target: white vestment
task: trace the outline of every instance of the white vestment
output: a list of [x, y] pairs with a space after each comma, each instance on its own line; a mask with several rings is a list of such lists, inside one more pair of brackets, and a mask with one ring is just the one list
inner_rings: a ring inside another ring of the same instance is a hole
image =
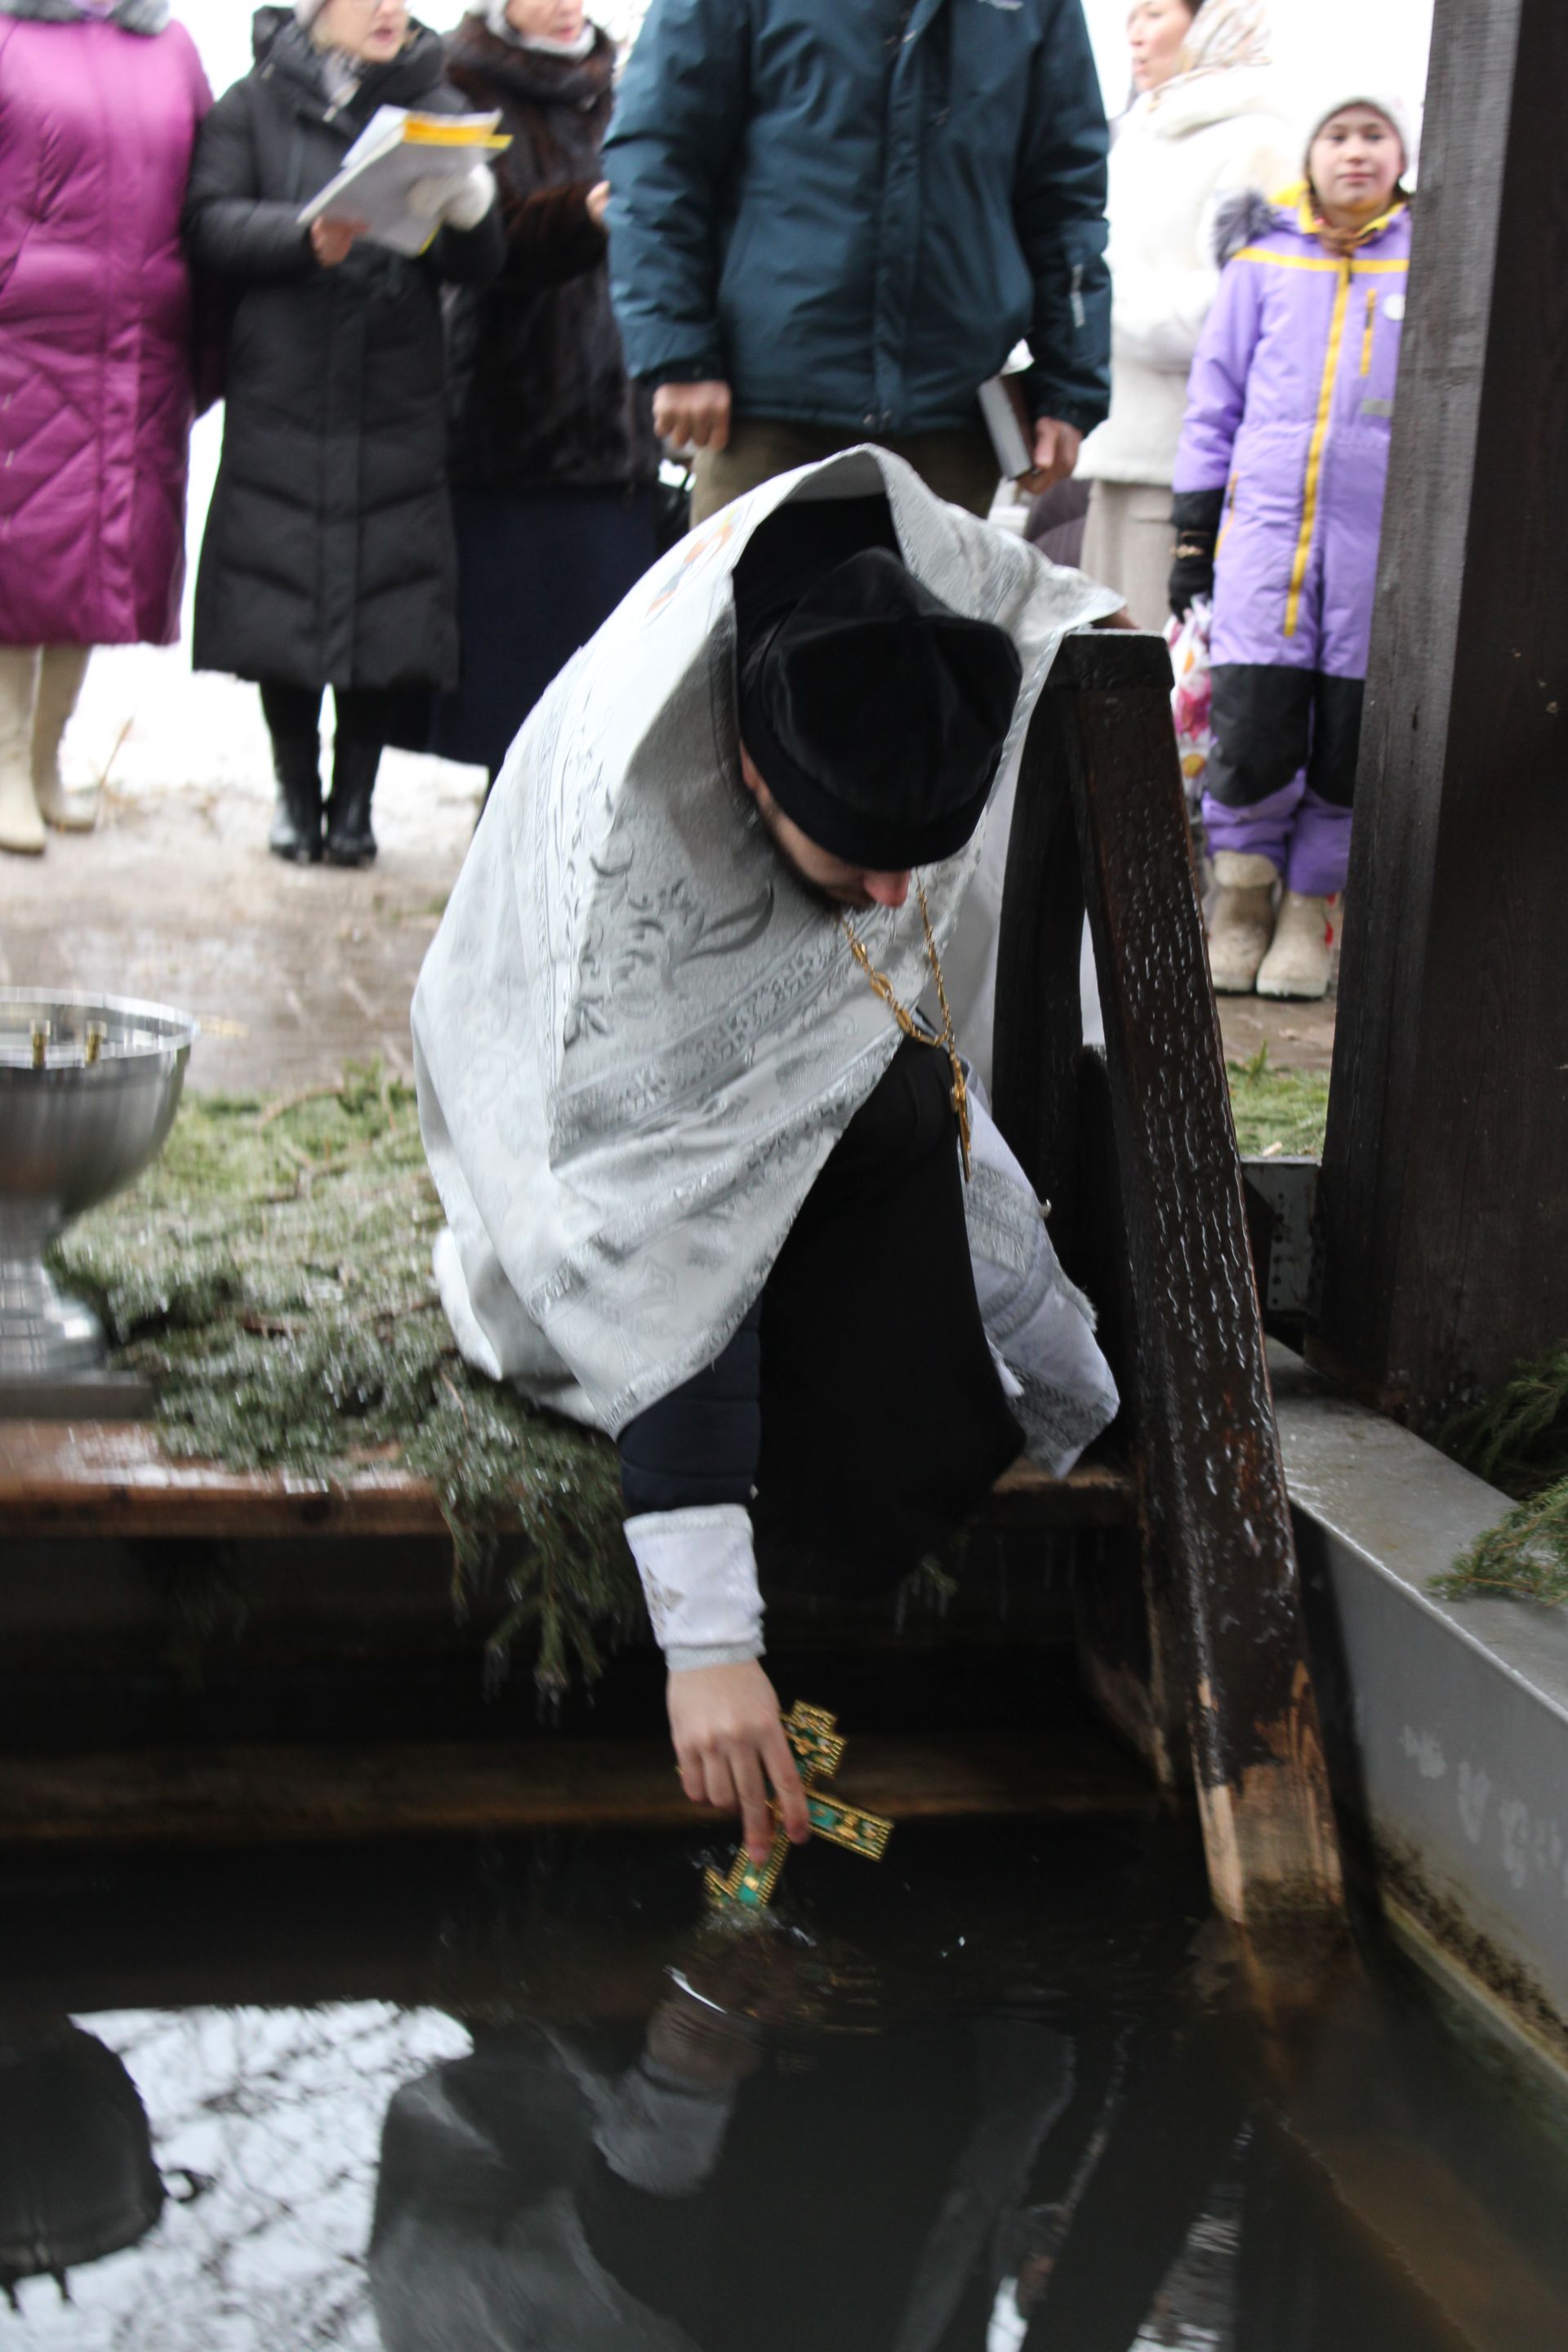
[[[762, 825], [739, 772], [731, 572], [752, 531], [783, 500], [886, 493], [900, 552], [914, 576], [961, 614], [1002, 626], [1018, 649], [1024, 678], [987, 817], [1008, 818], [1026, 725], [1064, 633], [1115, 610], [1118, 597], [932, 496], [903, 460], [867, 446], [773, 480], [738, 499], [660, 561], [560, 675], [510, 750], [419, 979], [412, 1015], [421, 1128], [451, 1231], [437, 1253], [443, 1298], [466, 1358], [540, 1402], [611, 1433], [717, 1358], [760, 1293], [797, 1212], [849, 1119], [888, 1068], [900, 1034], [848, 952], [837, 912], [794, 877]], [[1116, 1410], [1087, 1305], [1062, 1276], [1023, 1173], [983, 1112], [969, 1219], [980, 1302], [1037, 1457], [1060, 1472]], [[856, 915], [856, 930], [904, 1003], [918, 1001], [930, 975], [913, 894], [906, 908]], [[963, 852], [922, 873], [940, 953], [963, 960], [954, 929], [984, 844], [985, 823]]]

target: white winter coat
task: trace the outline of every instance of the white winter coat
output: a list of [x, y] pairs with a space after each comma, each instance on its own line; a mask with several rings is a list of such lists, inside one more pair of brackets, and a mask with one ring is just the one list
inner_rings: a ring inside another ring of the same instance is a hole
[[1168, 486], [1184, 419], [1187, 374], [1220, 277], [1213, 249], [1215, 221], [1226, 199], [1253, 189], [1269, 193], [1300, 175], [1298, 144], [1270, 73], [1241, 68], [1181, 76], [1136, 100], [1121, 122], [1110, 161], [1109, 257], [1112, 279], [1112, 386], [1110, 416], [1086, 440], [1078, 470], [1081, 478]]

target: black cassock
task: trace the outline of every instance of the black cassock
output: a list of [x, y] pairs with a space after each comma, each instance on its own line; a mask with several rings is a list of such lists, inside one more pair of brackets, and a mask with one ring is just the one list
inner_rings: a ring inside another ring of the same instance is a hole
[[906, 1038], [878, 1086], [852, 1119], [810, 1192], [751, 1315], [716, 1362], [628, 1423], [620, 1434], [622, 1478], [629, 1516], [717, 1503], [751, 1504], [760, 1574], [767, 1584], [800, 1591], [870, 1592], [889, 1589], [961, 1526], [1026, 1442], [1003, 1391], [977, 1305], [965, 1219], [949, 1059], [941, 1048]]

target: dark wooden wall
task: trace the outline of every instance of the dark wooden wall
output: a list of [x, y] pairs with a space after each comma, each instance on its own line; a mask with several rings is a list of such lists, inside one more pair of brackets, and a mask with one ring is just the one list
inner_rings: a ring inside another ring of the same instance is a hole
[[1430, 1429], [1463, 1398], [1500, 1381], [1521, 1357], [1568, 1336], [1568, 0], [1437, 0], [1414, 256], [1358, 792], [1323, 1186], [1325, 1286], [1318, 1358], [1366, 1398]]

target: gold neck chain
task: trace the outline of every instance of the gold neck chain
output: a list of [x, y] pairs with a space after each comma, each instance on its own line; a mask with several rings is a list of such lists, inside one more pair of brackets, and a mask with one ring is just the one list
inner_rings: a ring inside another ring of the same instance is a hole
[[924, 931], [926, 948], [942, 1015], [942, 1030], [933, 1037], [898, 998], [886, 974], [873, 967], [863, 945], [846, 916], [840, 916], [841, 926], [852, 954], [876, 995], [887, 1005], [904, 1035], [947, 1052], [952, 1075], [952, 1103], [957, 1119], [964, 1180], [971, 1178], [971, 1129], [966, 1081], [955, 1042], [953, 1026], [930, 919], [924, 886], [917, 877], [915, 887]]

